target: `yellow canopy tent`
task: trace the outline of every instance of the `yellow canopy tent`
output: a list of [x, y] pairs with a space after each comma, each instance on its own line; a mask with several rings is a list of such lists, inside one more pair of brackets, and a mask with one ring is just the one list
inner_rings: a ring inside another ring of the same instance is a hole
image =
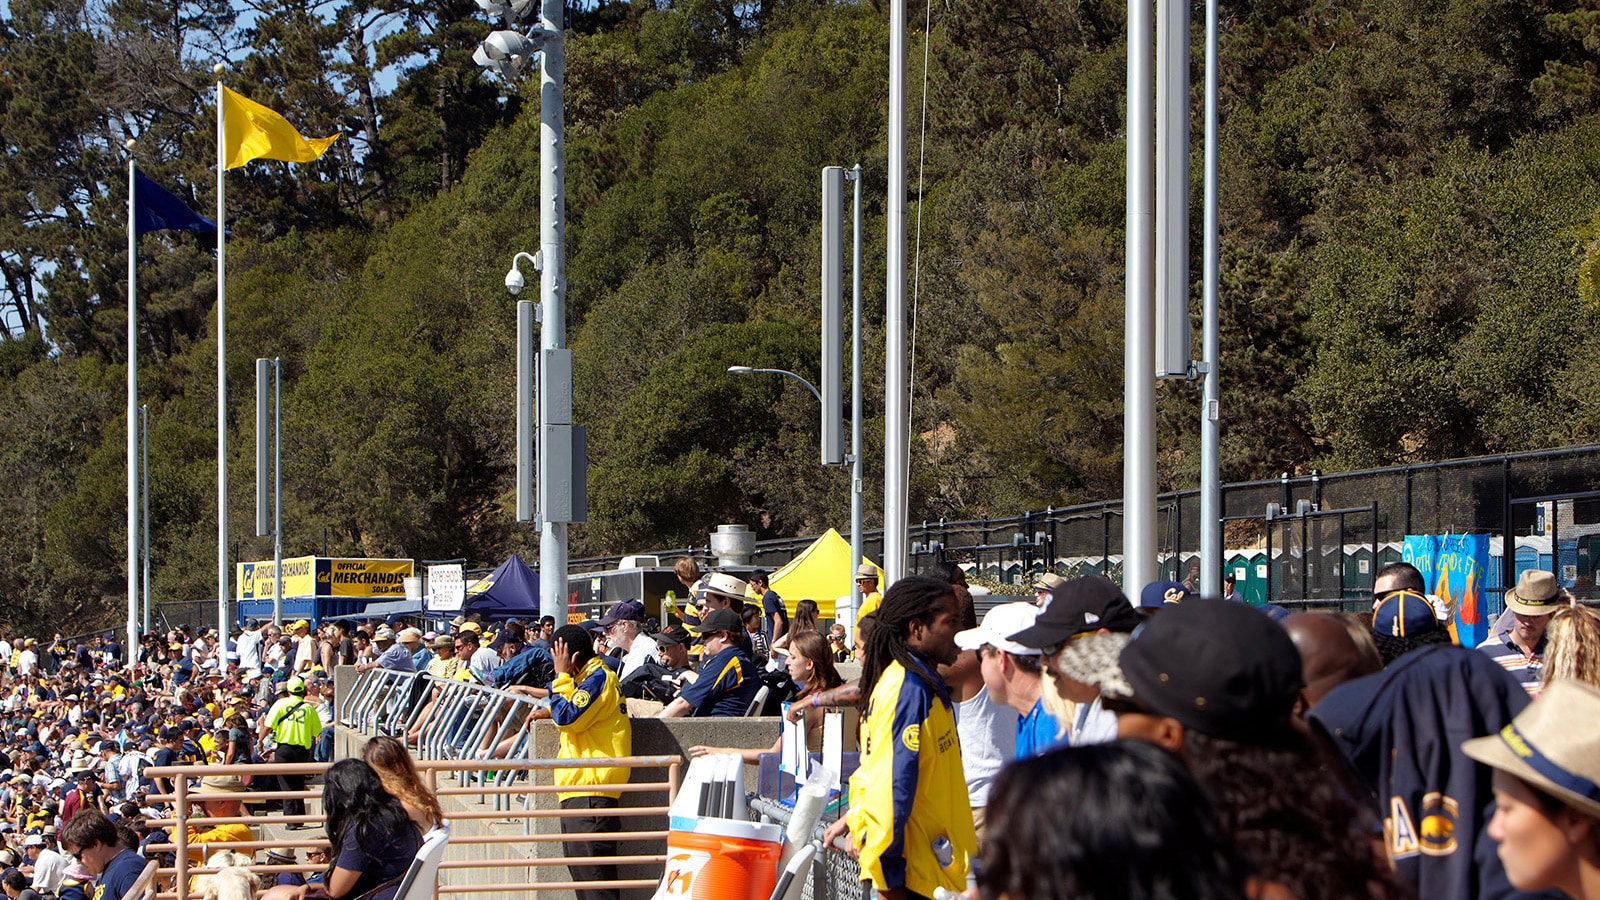
[[[817, 602], [821, 619], [835, 619], [835, 600], [850, 593], [854, 574], [850, 566], [850, 546], [836, 530], [830, 528], [809, 547], [769, 577], [769, 587], [781, 595], [792, 617], [797, 601], [807, 599]], [[881, 585], [882, 569], [864, 557], [863, 563], [878, 569]]]

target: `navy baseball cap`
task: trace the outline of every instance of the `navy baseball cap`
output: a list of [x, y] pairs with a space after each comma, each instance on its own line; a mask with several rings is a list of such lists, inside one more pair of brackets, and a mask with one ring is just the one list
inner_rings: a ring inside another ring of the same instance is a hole
[[1041, 610], [1032, 627], [1009, 636], [1011, 640], [1028, 647], [1043, 648], [1054, 646], [1077, 634], [1106, 630], [1123, 633], [1132, 632], [1142, 621], [1116, 584], [1103, 577], [1092, 575], [1069, 580], [1052, 589], [1040, 605]]
[[1440, 628], [1433, 605], [1422, 595], [1412, 590], [1400, 590], [1385, 596], [1373, 612], [1371, 627], [1375, 633], [1400, 638], [1410, 638], [1436, 631]]
[[1188, 599], [1190, 595], [1189, 589], [1179, 582], [1171, 581], [1157, 581], [1147, 585], [1141, 590], [1139, 606], [1142, 609], [1159, 609], [1169, 605], [1176, 605]]

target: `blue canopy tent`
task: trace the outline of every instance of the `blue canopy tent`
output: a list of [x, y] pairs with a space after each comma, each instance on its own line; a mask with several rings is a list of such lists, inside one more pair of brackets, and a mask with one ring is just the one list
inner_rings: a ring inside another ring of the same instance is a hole
[[518, 555], [514, 554], [488, 576], [469, 586], [462, 610], [462, 614], [477, 613], [487, 620], [502, 620], [512, 618], [537, 618], [540, 614], [538, 576]]

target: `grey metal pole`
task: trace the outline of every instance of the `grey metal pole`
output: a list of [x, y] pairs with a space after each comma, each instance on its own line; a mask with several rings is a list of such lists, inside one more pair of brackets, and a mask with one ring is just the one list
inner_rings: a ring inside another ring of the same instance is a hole
[[852, 470], [851, 509], [851, 614], [860, 609], [862, 596], [856, 576], [862, 561], [863, 549], [863, 497], [864, 485], [862, 473], [864, 449], [863, 444], [861, 307], [862, 285], [862, 170], [858, 162], [848, 175], [853, 181], [853, 225], [851, 369], [852, 408], [851, 439]]
[[[545, 36], [540, 55], [540, 242], [544, 261], [541, 284], [542, 317], [541, 349], [556, 350], [565, 348], [564, 182], [564, 0], [542, 0], [540, 17]], [[550, 521], [547, 513], [540, 527], [540, 600], [546, 614], [553, 614], [559, 622], [566, 623], [568, 610], [567, 570], [568, 558], [567, 524]], [[564, 383], [547, 385], [553, 396], [571, 397], [570, 367], [562, 367]], [[547, 485], [552, 454], [542, 447], [539, 456], [540, 485]], [[547, 404], [539, 404], [540, 425], [571, 425], [569, 413], [566, 423], [551, 421]], [[541, 443], [549, 432], [541, 426]]]
[[127, 169], [129, 186], [127, 232], [127, 371], [126, 375], [127, 431], [126, 449], [127, 517], [126, 551], [127, 557], [127, 617], [126, 626], [131, 669], [133, 659], [132, 648], [137, 647], [138, 581], [137, 566], [140, 528], [138, 500], [139, 470], [136, 301], [137, 233], [134, 140], [125, 142], [128, 152]]
[[[281, 572], [282, 556], [281, 509], [281, 364], [279, 358], [273, 358], [272, 365], [274, 397], [273, 408], [273, 515], [274, 555], [274, 594], [273, 617], [274, 624], [282, 628], [282, 577]], [[224, 648], [227, 633], [223, 632], [221, 638]]]
[[217, 211], [217, 250], [216, 257], [217, 285], [216, 322], [217, 352], [217, 508], [218, 512], [217, 581], [218, 603], [217, 617], [219, 634], [225, 636], [227, 632], [229, 572], [227, 461], [227, 421], [225, 247], [226, 224], [224, 183], [226, 140], [222, 82], [220, 76], [224, 68], [220, 62], [213, 66], [214, 73], [219, 76], [216, 86]]
[[[150, 566], [149, 543], [150, 518], [149, 513], [148, 458], [148, 407], [141, 404], [140, 411], [141, 461], [140, 470], [142, 485], [142, 511], [140, 532], [142, 544], [141, 558], [142, 562], [143, 631], [147, 633], [151, 630], [152, 604], [149, 583]], [[135, 648], [129, 646], [128, 650], [131, 654]]]
[[534, 371], [537, 364], [535, 325], [537, 304], [532, 301], [518, 301], [516, 311], [517, 336], [516, 429], [516, 520], [521, 523], [535, 519], [535, 506], [533, 488], [535, 419], [537, 415], [534, 400]]
[[1208, 0], [1206, 10], [1204, 141], [1203, 260], [1203, 321], [1202, 354], [1203, 400], [1201, 422], [1200, 501], [1201, 594], [1210, 597], [1220, 596], [1223, 564], [1221, 482], [1220, 478], [1219, 291], [1218, 101], [1219, 66], [1218, 0]]
[[1154, 329], [1155, 296], [1154, 273], [1154, 170], [1152, 57], [1153, 53], [1152, 9], [1148, 0], [1132, 0], [1128, 3], [1126, 217], [1125, 336], [1123, 589], [1132, 597], [1154, 576], [1156, 547]]
[[909, 413], [905, 295], [905, 213], [906, 209], [905, 110], [906, 19], [905, 0], [891, 0], [888, 109], [886, 277], [885, 316], [886, 344], [884, 482], [884, 539], [882, 564], [886, 587], [907, 574], [909, 427]]

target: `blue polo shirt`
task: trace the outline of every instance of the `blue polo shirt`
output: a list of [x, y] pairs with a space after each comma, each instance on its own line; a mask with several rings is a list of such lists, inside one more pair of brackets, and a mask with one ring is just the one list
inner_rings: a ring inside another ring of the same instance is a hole
[[1067, 743], [1066, 736], [1061, 734], [1057, 720], [1045, 710], [1042, 698], [1034, 704], [1027, 714], [1018, 719], [1015, 748], [1015, 759], [1025, 759], [1039, 755], [1053, 748]]
[[744, 716], [760, 685], [753, 663], [739, 648], [730, 646], [702, 662], [697, 679], [682, 689], [679, 695], [693, 707], [693, 715], [697, 717], [718, 716]]

